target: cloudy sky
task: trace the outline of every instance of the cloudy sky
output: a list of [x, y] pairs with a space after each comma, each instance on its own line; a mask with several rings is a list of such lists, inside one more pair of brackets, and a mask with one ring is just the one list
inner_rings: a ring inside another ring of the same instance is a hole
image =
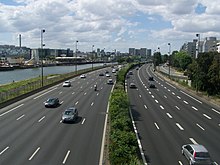
[[168, 43], [171, 43], [171, 50], [179, 50], [183, 43], [190, 41], [196, 38], [198, 32], [203, 40], [206, 37], [215, 36], [220, 40], [220, 0], [210, 1], [212, 0], [0, 0], [0, 45], [8, 44], [11, 45], [19, 45], [18, 40], [18, 35], [21, 34], [22, 38], [22, 46], [26, 46], [32, 48], [36, 48], [40, 47], [40, 35], [41, 29], [45, 29], [46, 32], [43, 34], [44, 42], [47, 48], [75, 49], [75, 44], [78, 39], [78, 49], [81, 51], [91, 51], [94, 44], [94, 49], [98, 48], [105, 49], [105, 51], [112, 51], [115, 49], [122, 52], [128, 52], [128, 47], [140, 48], [145, 47], [153, 51], [157, 50], [159, 46], [162, 53], [168, 53]]

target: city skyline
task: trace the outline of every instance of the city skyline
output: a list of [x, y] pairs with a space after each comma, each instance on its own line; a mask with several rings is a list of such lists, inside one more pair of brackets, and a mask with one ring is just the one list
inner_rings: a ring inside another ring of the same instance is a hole
[[100, 48], [109, 51], [116, 50], [122, 52], [127, 52], [130, 47], [151, 49], [152, 51], [160, 49], [162, 54], [168, 53], [168, 43], [170, 43], [172, 50], [179, 50], [183, 44], [196, 38], [196, 34], [200, 34], [202, 39], [213, 36], [220, 38], [220, 22], [218, 18], [219, 10], [219, 3], [206, 0], [181, 1], [177, 2], [170, 0], [147, 1], [141, 0], [130, 0], [126, 1], [122, 0], [106, 0], [104, 5], [102, 0], [40, 0], [0, 0], [0, 45], [19, 45], [19, 33], [21, 36], [21, 45], [32, 48], [40, 48], [40, 31], [45, 28], [44, 38], [45, 48], [58, 49], [64, 49], [69, 48], [75, 50], [75, 42], [79, 40], [78, 47], [79, 51], [90, 52], [94, 44], [94, 49]]

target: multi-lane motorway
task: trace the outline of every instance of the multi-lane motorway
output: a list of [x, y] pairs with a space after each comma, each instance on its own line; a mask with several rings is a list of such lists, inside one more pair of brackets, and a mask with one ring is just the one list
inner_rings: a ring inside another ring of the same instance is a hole
[[[138, 70], [133, 70], [133, 75], [130, 75], [128, 79], [128, 85], [132, 82], [136, 83], [137, 89], [131, 89], [128, 87], [128, 93], [131, 106], [131, 110], [141, 143], [143, 149], [147, 164], [156, 165], [185, 165], [189, 163], [181, 152], [181, 146], [190, 143], [194, 143], [203, 144], [209, 151], [212, 158], [215, 162], [215, 164], [219, 164], [220, 162], [220, 109], [198, 98], [194, 97], [186, 91], [184, 91], [166, 81], [162, 78], [158, 77], [149, 65], [144, 65]], [[156, 88], [149, 88], [149, 82], [148, 80], [149, 76], [153, 76], [155, 80], [153, 82], [156, 86]]]
[[[72, 87], [62, 87], [62, 83], [34, 95], [11, 105], [0, 110], [0, 165], [59, 165], [63, 164], [68, 165], [78, 164], [89, 165], [95, 165], [99, 164], [101, 152], [104, 127], [107, 109], [108, 99], [113, 86], [107, 84], [107, 77], [103, 76], [99, 76], [100, 71], [104, 73], [105, 69], [88, 73], [86, 78], [82, 79], [78, 77], [71, 79]], [[69, 124], [61, 122], [61, 116], [63, 111], [70, 106], [74, 106], [78, 109], [79, 117], [76, 123]], [[44, 108], [44, 102], [50, 97], [58, 97], [61, 104], [55, 108]], [[94, 84], [97, 84], [98, 90], [94, 92]], [[112, 75], [111, 79], [115, 80], [115, 76]], [[108, 71], [112, 71], [109, 67]]]

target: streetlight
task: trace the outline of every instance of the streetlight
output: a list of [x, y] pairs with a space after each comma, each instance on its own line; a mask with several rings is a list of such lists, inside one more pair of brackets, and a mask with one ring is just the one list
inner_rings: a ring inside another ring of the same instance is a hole
[[41, 81], [42, 85], [42, 88], [44, 84], [43, 81], [43, 46], [45, 46], [45, 44], [43, 44], [43, 33], [45, 33], [45, 29], [42, 29], [41, 32], [41, 77], [42, 83]]
[[93, 55], [93, 51], [94, 45], [92, 45], [92, 71], [93, 69], [93, 57], [94, 59]]
[[169, 49], [169, 53], [168, 51], [169, 59], [168, 57], [169, 61], [169, 79], [170, 77], [170, 60], [171, 48], [171, 43], [168, 43]]
[[75, 70], [77, 75], [77, 47], [78, 39], [76, 42], [76, 47], [75, 54], [76, 58], [75, 63]]

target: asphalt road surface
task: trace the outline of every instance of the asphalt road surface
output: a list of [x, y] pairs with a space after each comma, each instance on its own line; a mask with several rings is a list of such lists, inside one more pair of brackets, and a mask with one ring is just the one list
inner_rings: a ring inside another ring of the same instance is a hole
[[[196, 143], [204, 145], [209, 151], [212, 158], [216, 164], [220, 164], [220, 111], [217, 107], [192, 96], [186, 91], [184, 91], [172, 85], [156, 75], [152, 68], [151, 68], [149, 64], [142, 66], [139, 70], [134, 69], [133, 74], [127, 79], [129, 100], [131, 104], [131, 109], [138, 132], [138, 133], [147, 163], [151, 165], [185, 165], [190, 164], [181, 153], [181, 146], [190, 143]], [[137, 87], [135, 90], [128, 87], [131, 82], [135, 83]], [[157, 88], [149, 88], [149, 83], [154, 83]], [[149, 76], [154, 76], [154, 81], [150, 82], [148, 80]]]
[[[95, 71], [87, 74], [87, 77], [83, 79], [79, 77], [71, 79], [72, 87], [62, 87], [62, 84], [57, 85], [11, 105], [0, 110], [0, 165], [66, 165], [95, 165], [99, 164], [105, 120], [107, 109], [108, 99], [113, 86], [107, 84], [108, 77], [104, 76], [99, 76], [100, 71], [104, 73], [106, 69]], [[78, 109], [79, 117], [76, 122], [71, 124], [63, 123], [61, 121], [62, 112], [70, 106], [74, 106]], [[61, 104], [55, 108], [44, 108], [44, 102], [50, 97], [58, 97]], [[111, 72], [111, 68], [107, 68], [110, 71], [111, 77], [115, 82], [115, 76]], [[94, 84], [97, 84], [98, 90], [94, 92]]]

